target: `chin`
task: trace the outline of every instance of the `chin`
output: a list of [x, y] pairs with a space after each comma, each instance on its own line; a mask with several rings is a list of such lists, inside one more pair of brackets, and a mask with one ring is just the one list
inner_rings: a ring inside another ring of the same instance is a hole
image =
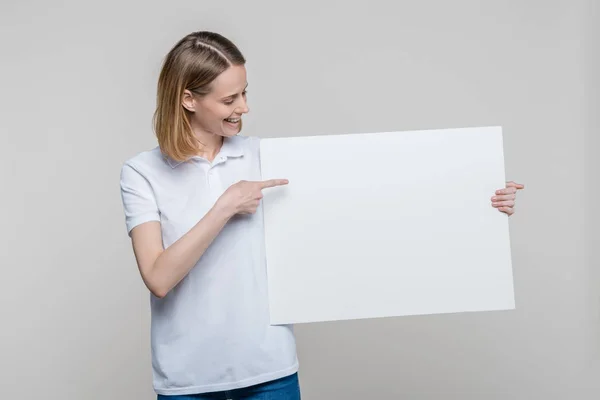
[[228, 137], [232, 137], [237, 135], [241, 132], [239, 131], [224, 131], [221, 136]]
[[222, 132], [222, 136], [228, 137], [232, 137], [237, 135], [241, 132], [242, 128], [242, 126], [241, 126], [237, 129], [233, 129], [225, 127], [224, 126], [221, 132]]

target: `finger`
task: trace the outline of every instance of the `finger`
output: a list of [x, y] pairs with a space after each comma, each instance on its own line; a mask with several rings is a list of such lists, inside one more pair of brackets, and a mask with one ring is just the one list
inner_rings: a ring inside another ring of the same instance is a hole
[[493, 202], [492, 205], [494, 207], [514, 207], [515, 203], [513, 200], [509, 200], [505, 201]]
[[271, 180], [267, 180], [259, 182], [259, 186], [261, 190], [267, 188], [284, 185], [288, 184], [290, 182], [286, 179], [269, 179]]
[[510, 216], [511, 215], [515, 212], [514, 209], [515, 208], [507, 207], [500, 207], [502, 208], [498, 208], [498, 210], [504, 213], [505, 213]]
[[506, 187], [514, 187], [519, 190], [522, 189], [524, 189], [525, 186], [522, 184], [517, 183], [513, 181], [510, 181], [506, 183]]
[[500, 201], [511, 200], [515, 200], [516, 198], [516, 194], [512, 193], [514, 194], [504, 195], [499, 195], [491, 197], [491, 200], [494, 201]]
[[240, 213], [247, 214], [251, 214], [255, 213], [260, 204], [260, 200], [252, 200], [244, 206], [243, 212]]
[[517, 189], [516, 188], [511, 186], [503, 189], [499, 189], [494, 193], [497, 195], [507, 195], [511, 194], [516, 193]]

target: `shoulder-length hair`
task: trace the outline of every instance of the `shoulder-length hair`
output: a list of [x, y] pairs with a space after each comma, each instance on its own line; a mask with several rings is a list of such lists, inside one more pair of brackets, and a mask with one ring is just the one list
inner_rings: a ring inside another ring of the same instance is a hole
[[176, 161], [185, 161], [197, 153], [198, 149], [198, 143], [193, 133], [190, 122], [190, 112], [182, 106], [184, 90], [189, 90], [200, 97], [210, 93], [210, 84], [216, 77], [232, 65], [245, 65], [246, 60], [238, 48], [228, 39], [217, 33], [204, 31], [189, 33], [174, 46], [165, 57], [159, 77], [157, 88], [156, 108], [153, 117], [153, 127], [162, 153]]

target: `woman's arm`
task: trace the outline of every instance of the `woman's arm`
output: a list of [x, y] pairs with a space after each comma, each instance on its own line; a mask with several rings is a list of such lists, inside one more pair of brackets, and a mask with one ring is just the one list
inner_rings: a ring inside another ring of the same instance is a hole
[[131, 233], [133, 249], [141, 276], [148, 289], [157, 297], [162, 298], [187, 275], [222, 229], [230, 218], [224, 209], [214, 206], [193, 228], [165, 250], [162, 244], [162, 238], [160, 222], [152, 221], [144, 223], [134, 228]]
[[228, 188], [204, 217], [178, 240], [165, 250], [162, 244], [162, 238], [160, 222], [156, 221], [145, 222], [132, 229], [131, 233], [133, 249], [141, 276], [145, 284], [152, 293], [159, 298], [163, 297], [184, 278], [195, 265], [232, 216], [236, 214], [251, 214], [255, 212], [262, 198], [262, 189], [287, 184], [287, 180], [274, 179], [274, 180], [254, 182], [241, 181]]

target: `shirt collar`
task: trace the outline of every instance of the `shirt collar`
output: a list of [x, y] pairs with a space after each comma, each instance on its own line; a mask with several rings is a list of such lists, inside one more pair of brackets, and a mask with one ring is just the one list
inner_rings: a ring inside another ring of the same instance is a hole
[[[222, 146], [219, 152], [215, 158], [214, 163], [223, 162], [228, 158], [232, 157], [240, 157], [244, 155], [244, 149], [241, 142], [241, 138], [235, 137], [224, 137]], [[165, 156], [166, 160], [172, 168], [175, 168], [185, 161], [177, 161], [171, 158], [172, 157]], [[195, 156], [190, 159], [201, 159], [197, 156]]]

